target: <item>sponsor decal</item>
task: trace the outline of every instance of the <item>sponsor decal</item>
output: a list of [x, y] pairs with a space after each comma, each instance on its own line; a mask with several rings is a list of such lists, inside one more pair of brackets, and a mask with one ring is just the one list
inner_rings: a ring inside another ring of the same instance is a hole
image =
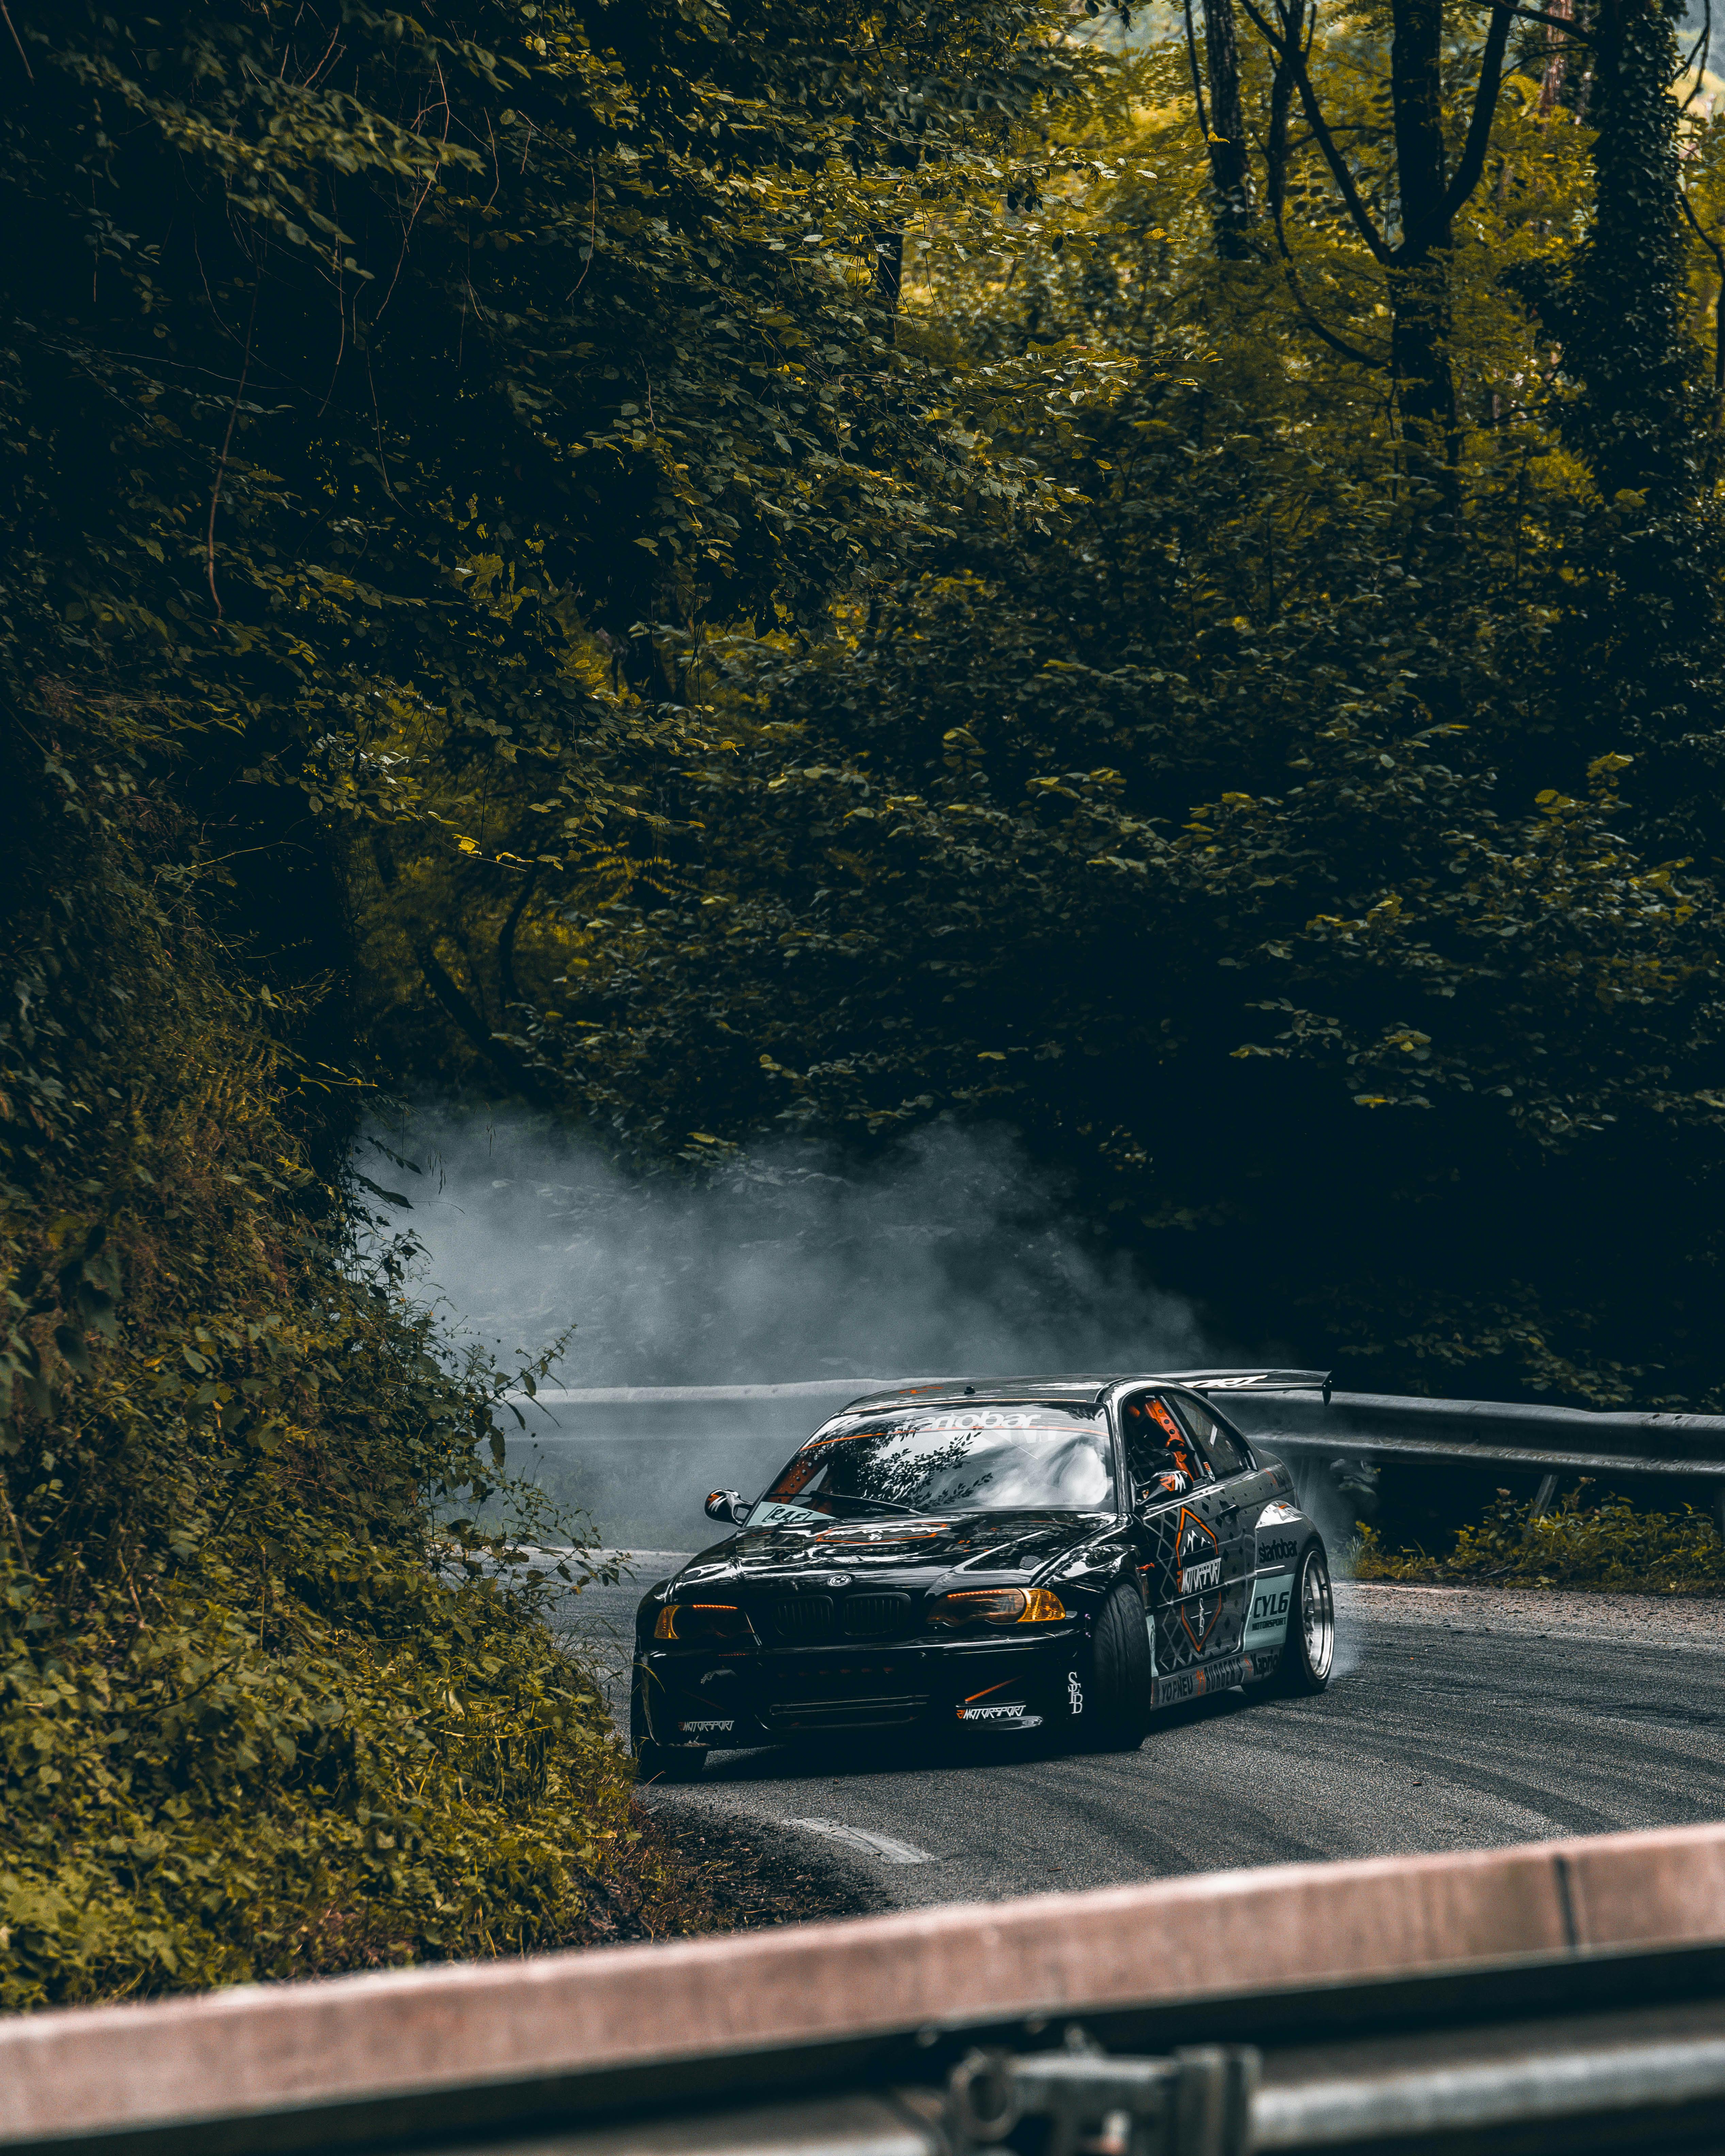
[[1254, 1591], [1243, 1642], [1248, 1648], [1262, 1642], [1281, 1641], [1284, 1638], [1291, 1604], [1293, 1574], [1286, 1573], [1259, 1583]]
[[1157, 1679], [1153, 1689], [1153, 1706], [1158, 1707], [1172, 1706], [1198, 1697], [1203, 1689], [1203, 1672], [1187, 1671], [1176, 1673]]
[[694, 1736], [727, 1733], [735, 1729], [734, 1719], [709, 1719], [681, 1720], [676, 1724], [680, 1733]]
[[[1273, 1527], [1297, 1526], [1301, 1517], [1296, 1507], [1285, 1502], [1277, 1502], [1266, 1507], [1259, 1514], [1256, 1524], [1259, 1532]], [[1284, 1476], [1276, 1478], [1277, 1486], [1287, 1486], [1287, 1478]]]
[[1179, 1564], [1183, 1571], [1188, 1567], [1218, 1555], [1217, 1538], [1213, 1530], [1197, 1515], [1183, 1506], [1178, 1526], [1178, 1553]]
[[990, 1408], [958, 1410], [919, 1419], [916, 1424], [903, 1425], [907, 1434], [970, 1432], [978, 1430], [1034, 1431], [1040, 1435], [1069, 1435], [1071, 1424], [1049, 1419], [1045, 1412], [1034, 1409], [1002, 1409]]
[[1296, 1540], [1284, 1538], [1266, 1540], [1261, 1538], [1257, 1542], [1257, 1563], [1260, 1568], [1268, 1565], [1291, 1563], [1297, 1554], [1298, 1544]]
[[1234, 1688], [1250, 1679], [1257, 1671], [1255, 1657], [1235, 1656], [1202, 1667], [1158, 1678], [1153, 1687], [1152, 1707], [1158, 1708], [1175, 1706], [1200, 1697]]
[[1201, 1653], [1219, 1613], [1219, 1553], [1215, 1532], [1196, 1515], [1183, 1507], [1177, 1533], [1182, 1594], [1194, 1593], [1196, 1599], [1179, 1604], [1180, 1623], [1194, 1650]]
[[963, 1722], [983, 1723], [1021, 1717], [1025, 1714], [1025, 1702], [1013, 1703], [992, 1702], [985, 1705], [962, 1705], [957, 1709], [957, 1718]]
[[1084, 1710], [1084, 1697], [1082, 1686], [1076, 1671], [1068, 1675], [1069, 1712], [1073, 1717], [1081, 1717]]

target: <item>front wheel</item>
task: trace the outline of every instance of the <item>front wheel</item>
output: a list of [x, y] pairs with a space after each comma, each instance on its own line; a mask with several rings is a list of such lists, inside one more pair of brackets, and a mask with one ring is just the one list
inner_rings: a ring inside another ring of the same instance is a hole
[[704, 1747], [669, 1747], [655, 1741], [651, 1734], [644, 1688], [644, 1674], [638, 1664], [633, 1674], [630, 1698], [630, 1740], [636, 1764], [638, 1784], [691, 1781], [701, 1776], [707, 1756]]
[[1136, 1751], [1150, 1727], [1153, 1670], [1142, 1602], [1134, 1589], [1121, 1585], [1111, 1593], [1098, 1615], [1092, 1635], [1090, 1742], [1099, 1749]]
[[705, 1766], [706, 1754], [704, 1748], [667, 1747], [647, 1739], [636, 1750], [637, 1786], [643, 1786], [650, 1783], [688, 1783], [699, 1779]]
[[1275, 1689], [1293, 1696], [1317, 1694], [1326, 1689], [1334, 1666], [1336, 1630], [1332, 1589], [1326, 1555], [1321, 1544], [1314, 1543], [1307, 1550], [1297, 1566], [1283, 1659], [1275, 1681]]

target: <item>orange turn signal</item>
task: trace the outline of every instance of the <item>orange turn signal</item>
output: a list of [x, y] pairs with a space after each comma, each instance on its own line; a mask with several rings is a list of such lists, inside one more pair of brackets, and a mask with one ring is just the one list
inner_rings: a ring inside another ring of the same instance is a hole
[[673, 1604], [662, 1608], [655, 1624], [655, 1639], [681, 1640], [699, 1637], [743, 1637], [750, 1630], [744, 1613], [735, 1605], [697, 1603], [690, 1604]]

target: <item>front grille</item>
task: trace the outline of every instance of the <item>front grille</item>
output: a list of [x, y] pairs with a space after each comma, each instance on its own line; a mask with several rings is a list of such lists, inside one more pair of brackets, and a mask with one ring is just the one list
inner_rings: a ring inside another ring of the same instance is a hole
[[843, 1629], [850, 1635], [878, 1637], [908, 1629], [911, 1607], [910, 1596], [901, 1592], [852, 1596], [844, 1604], [842, 1617]]
[[820, 1595], [778, 1602], [772, 1614], [772, 1629], [776, 1636], [786, 1640], [800, 1641], [823, 1640], [832, 1635], [835, 1607], [830, 1596]]
[[771, 1727], [788, 1730], [817, 1730], [894, 1726], [915, 1721], [925, 1712], [930, 1701], [927, 1694], [783, 1701], [768, 1707], [764, 1717]]

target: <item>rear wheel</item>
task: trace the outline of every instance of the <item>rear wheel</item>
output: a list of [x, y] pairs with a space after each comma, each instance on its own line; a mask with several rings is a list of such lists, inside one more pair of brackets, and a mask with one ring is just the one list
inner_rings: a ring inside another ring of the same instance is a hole
[[633, 1674], [630, 1698], [630, 1745], [636, 1761], [638, 1784], [691, 1781], [699, 1777], [706, 1763], [706, 1748], [663, 1745], [652, 1738], [644, 1691], [644, 1673], [638, 1665]]
[[1134, 1589], [1122, 1585], [1111, 1592], [1096, 1620], [1092, 1636], [1091, 1672], [1089, 1742], [1099, 1749], [1137, 1750], [1150, 1727], [1153, 1669], [1142, 1603]]
[[1296, 1569], [1282, 1662], [1274, 1681], [1276, 1690], [1296, 1696], [1319, 1693], [1327, 1686], [1334, 1663], [1336, 1637], [1333, 1594], [1326, 1555], [1321, 1544], [1314, 1543], [1306, 1550]]

